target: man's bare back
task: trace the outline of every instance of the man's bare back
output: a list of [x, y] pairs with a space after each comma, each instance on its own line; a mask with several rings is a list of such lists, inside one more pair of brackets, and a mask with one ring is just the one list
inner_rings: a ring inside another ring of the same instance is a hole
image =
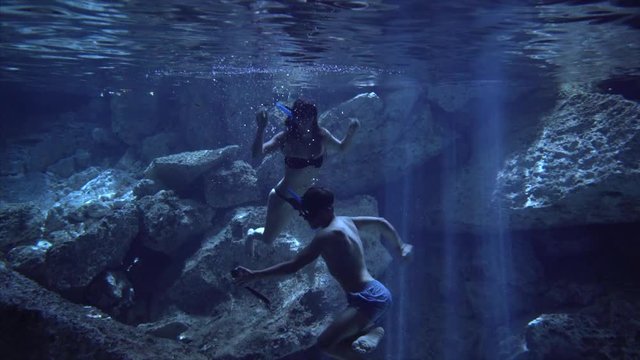
[[350, 292], [358, 292], [364, 289], [366, 283], [374, 279], [368, 271], [365, 263], [363, 245], [356, 226], [350, 217], [340, 216], [336, 216], [328, 226], [319, 231], [313, 241], [321, 241], [321, 255], [333, 277], [337, 280], [345, 291]]

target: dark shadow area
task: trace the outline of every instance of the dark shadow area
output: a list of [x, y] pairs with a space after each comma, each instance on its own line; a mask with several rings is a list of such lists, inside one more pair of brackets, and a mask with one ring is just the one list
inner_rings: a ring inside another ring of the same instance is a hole
[[0, 131], [5, 139], [9, 137], [20, 135], [32, 131], [34, 127], [38, 127], [42, 119], [49, 119], [58, 114], [76, 111], [89, 103], [93, 97], [85, 94], [70, 93], [63, 90], [57, 91], [46, 91], [28, 90], [17, 87], [4, 84], [0, 88], [0, 99], [2, 99], [2, 115], [0, 115]]
[[640, 101], [640, 76], [628, 75], [630, 76], [623, 76], [611, 78], [598, 83], [597, 86], [600, 92], [608, 94], [618, 94], [631, 101]]

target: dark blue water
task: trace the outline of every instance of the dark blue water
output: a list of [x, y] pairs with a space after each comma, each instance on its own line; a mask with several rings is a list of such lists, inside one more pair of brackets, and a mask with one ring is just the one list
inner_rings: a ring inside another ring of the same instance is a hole
[[[420, 247], [414, 267], [391, 270], [385, 276], [396, 297], [393, 314], [387, 317], [390, 330], [377, 359], [415, 359], [418, 353], [426, 359], [491, 359], [499, 351], [502, 336], [522, 327], [525, 319], [537, 311], [524, 309], [523, 301], [508, 288], [515, 260], [510, 244], [533, 235], [515, 232], [499, 205], [486, 214], [493, 231], [471, 234], [454, 230], [457, 193], [453, 182], [472, 159], [484, 165], [475, 181], [478, 210], [491, 200], [496, 174], [503, 165], [507, 150], [513, 150], [518, 139], [509, 137], [520, 120], [518, 109], [505, 107], [513, 89], [528, 89], [532, 102], [522, 117], [551, 108], [552, 94], [562, 93], [565, 84], [590, 84], [603, 93], [619, 94], [637, 103], [640, 73], [640, 4], [636, 1], [515, 1], [418, 1], [175, 1], [31, 1], [3, 0], [0, 6], [0, 117], [3, 152], [17, 138], [26, 143], [31, 130], [46, 128], [49, 120], [74, 113], [96, 99], [142, 94], [158, 97], [157, 113], [163, 128], [175, 128], [184, 105], [179, 97], [194, 86], [210, 90], [210, 115], [246, 113], [247, 125], [259, 105], [303, 94], [316, 99], [325, 109], [362, 92], [375, 91], [384, 95], [400, 89], [420, 88], [433, 97], [430, 110], [460, 135], [441, 154], [375, 191], [381, 214], [391, 219], [404, 238]], [[470, 295], [462, 284], [468, 280], [459, 270], [475, 256], [482, 263], [485, 288], [476, 290], [486, 311], [474, 324], [500, 335], [479, 345], [479, 339], [469, 339], [469, 315], [456, 313]], [[484, 85], [486, 92], [458, 114], [434, 105], [441, 88], [454, 87], [461, 90]], [[112, 109], [105, 103], [78, 120], [108, 126]], [[443, 221], [431, 227], [420, 206], [428, 201], [439, 205]], [[428, 325], [414, 315], [431, 306], [442, 315]], [[19, 200], [23, 194], [4, 188], [3, 201]], [[105, 149], [97, 155], [108, 159], [114, 150]], [[433, 344], [430, 337], [435, 331], [441, 343]], [[46, 188], [46, 182], [34, 180], [35, 186]], [[435, 349], [421, 352], [421, 345]]]

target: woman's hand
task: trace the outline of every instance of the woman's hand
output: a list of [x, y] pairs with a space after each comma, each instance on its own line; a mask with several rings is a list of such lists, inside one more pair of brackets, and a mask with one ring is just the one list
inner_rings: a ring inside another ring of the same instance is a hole
[[255, 277], [256, 277], [254, 272], [244, 267], [240, 266], [239, 266], [235, 268], [230, 272], [235, 283], [239, 285], [243, 285], [250, 281], [255, 279]]
[[267, 112], [263, 109], [256, 113], [256, 121], [258, 128], [263, 129], [266, 127], [268, 119], [267, 116]]
[[347, 132], [351, 135], [355, 133], [358, 128], [360, 127], [360, 123], [358, 119], [354, 118], [351, 118], [349, 124]]

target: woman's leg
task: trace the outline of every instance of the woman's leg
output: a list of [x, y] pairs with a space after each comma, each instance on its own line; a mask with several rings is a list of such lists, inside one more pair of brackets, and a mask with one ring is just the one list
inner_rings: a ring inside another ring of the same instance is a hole
[[292, 210], [289, 204], [277, 194], [275, 189], [272, 189], [268, 197], [267, 209], [265, 225], [262, 240], [267, 244], [272, 244], [277, 237], [288, 223], [292, 214]]
[[290, 205], [282, 198], [277, 194], [275, 189], [272, 189], [268, 196], [267, 209], [264, 228], [250, 229], [245, 240], [245, 245], [250, 256], [254, 257], [256, 256], [255, 247], [255, 241], [259, 238], [266, 244], [271, 245], [283, 229], [288, 222], [291, 216], [291, 212]]

